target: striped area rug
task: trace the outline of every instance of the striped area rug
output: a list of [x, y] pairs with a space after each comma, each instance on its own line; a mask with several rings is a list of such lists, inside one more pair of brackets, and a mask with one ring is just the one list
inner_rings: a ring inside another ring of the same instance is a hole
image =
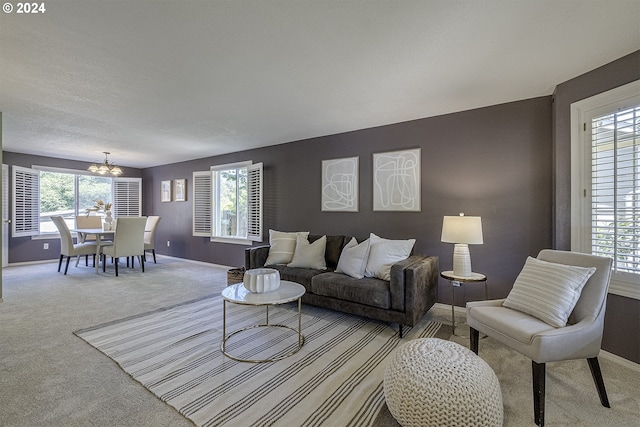
[[[273, 363], [250, 363], [234, 361], [222, 354], [220, 348], [222, 336], [222, 299], [217, 295], [211, 297], [81, 330], [74, 333], [119, 364], [121, 368], [150, 391], [199, 426], [371, 426], [384, 404], [382, 381], [388, 357], [400, 345], [409, 339], [435, 336], [442, 324], [427, 321], [413, 328], [405, 327], [406, 337], [400, 340], [395, 329], [386, 324], [329, 310], [303, 305], [302, 328], [306, 341], [301, 350], [292, 356]], [[227, 352], [245, 358], [266, 358], [291, 351], [297, 344], [297, 334], [285, 328], [253, 328], [234, 335], [227, 343]], [[227, 304], [227, 333], [246, 326], [265, 323], [265, 308]], [[297, 304], [287, 304], [269, 308], [269, 322], [297, 327]]]

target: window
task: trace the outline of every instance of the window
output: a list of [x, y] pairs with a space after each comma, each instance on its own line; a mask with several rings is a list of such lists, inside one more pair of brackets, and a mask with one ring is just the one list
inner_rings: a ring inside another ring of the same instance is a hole
[[572, 119], [578, 128], [573, 142], [572, 157], [575, 161], [572, 167], [572, 224], [572, 250], [613, 258], [613, 273], [610, 292], [640, 299], [640, 81], [617, 89], [572, 105]]
[[261, 241], [262, 237], [262, 163], [254, 164], [250, 162], [231, 164], [212, 167], [210, 171], [194, 172], [193, 177], [193, 236], [209, 236], [212, 241], [249, 244], [253, 241]]
[[[112, 211], [115, 218], [119, 216], [141, 216], [141, 178], [115, 178], [90, 175], [83, 172], [36, 166], [32, 169], [13, 166], [13, 237], [30, 236], [42, 234], [57, 233], [57, 229], [51, 220], [51, 216], [62, 216], [70, 228], [75, 227], [75, 216], [86, 213], [88, 208], [94, 207], [97, 199], [112, 204]], [[98, 215], [105, 215], [101, 211]]]

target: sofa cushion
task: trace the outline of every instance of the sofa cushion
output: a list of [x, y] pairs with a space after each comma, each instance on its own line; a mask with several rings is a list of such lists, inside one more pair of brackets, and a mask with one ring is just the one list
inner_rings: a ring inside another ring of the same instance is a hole
[[324, 236], [310, 244], [305, 236], [298, 234], [295, 248], [292, 260], [287, 266], [292, 267], [326, 270], [325, 252], [326, 244], [326, 236]]
[[311, 291], [315, 294], [366, 305], [384, 309], [391, 309], [391, 297], [390, 293], [389, 282], [373, 278], [368, 278], [356, 279], [340, 273], [331, 272], [316, 275], [311, 278]]
[[[325, 251], [325, 258], [326, 264], [328, 269], [333, 271], [337, 266], [342, 250], [345, 245], [351, 238], [346, 236], [340, 235], [327, 235], [326, 238], [327, 239]], [[308, 237], [308, 241], [312, 243], [324, 235], [311, 235], [311, 233]]]
[[265, 265], [284, 264], [288, 264], [292, 260], [295, 249], [298, 234], [302, 235], [306, 238], [310, 232], [282, 232], [269, 229], [269, 238], [270, 244], [269, 253]]
[[397, 262], [407, 259], [411, 253], [416, 240], [415, 239], [401, 240], [394, 240], [384, 239], [372, 233], [370, 235], [370, 248], [365, 273], [365, 277], [374, 277], [388, 281], [390, 280], [390, 267]]
[[364, 276], [366, 266], [369, 252], [369, 244], [370, 240], [368, 239], [363, 242], [358, 244], [355, 238], [352, 238], [350, 242], [343, 248], [336, 270], [337, 273], [343, 273], [354, 278], [363, 278]]
[[281, 264], [271, 266], [268, 268], [273, 268], [279, 271], [281, 280], [285, 280], [294, 282], [303, 285], [307, 292], [312, 292], [312, 288], [311, 279], [315, 276], [326, 272], [327, 270], [310, 269], [306, 268], [291, 267]]

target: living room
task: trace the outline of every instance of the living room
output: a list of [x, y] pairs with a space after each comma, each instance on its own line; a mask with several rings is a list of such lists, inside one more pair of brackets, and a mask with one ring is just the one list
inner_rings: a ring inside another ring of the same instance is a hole
[[[571, 250], [571, 104], [640, 79], [640, 51], [635, 48], [597, 65], [583, 69], [553, 83], [544, 93], [427, 116], [421, 116], [328, 134], [310, 134], [306, 138], [276, 140], [269, 145], [246, 149], [229, 149], [226, 153], [141, 167], [127, 166], [126, 156], [106, 147], [123, 167], [125, 176], [142, 178], [143, 215], [161, 215], [162, 221], [156, 236], [157, 254], [226, 266], [243, 266], [245, 246], [212, 242], [208, 237], [192, 236], [192, 178], [195, 171], [207, 171], [212, 166], [248, 161], [261, 162], [264, 166], [263, 243], [267, 243], [269, 229], [285, 231], [307, 231], [317, 234], [342, 234], [364, 239], [372, 232], [390, 239], [416, 238], [414, 253], [439, 256], [441, 271], [451, 268], [453, 245], [441, 242], [443, 216], [461, 213], [482, 217], [484, 244], [471, 246], [474, 270], [487, 274], [490, 299], [507, 296], [528, 255], [533, 257], [543, 248]], [[419, 212], [386, 212], [373, 210], [373, 156], [378, 153], [418, 148], [421, 154], [421, 208]], [[636, 364], [640, 361], [640, 300], [609, 293], [602, 350]], [[359, 157], [359, 208], [357, 212], [325, 212], [321, 208], [322, 160]], [[3, 164], [30, 168], [35, 165], [82, 170], [95, 158], [94, 149], [84, 161], [57, 155], [54, 144], [48, 155], [20, 152], [17, 142], [7, 139], [15, 113], [1, 105], [3, 116]], [[9, 264], [16, 264], [56, 259], [59, 254], [58, 238], [40, 239], [9, 237]], [[163, 202], [160, 198], [162, 181], [187, 179], [186, 202]], [[466, 302], [484, 298], [480, 287], [466, 286], [456, 297], [456, 305], [461, 309]], [[439, 304], [450, 304], [450, 283], [442, 278], [439, 284]], [[472, 86], [474, 81], [472, 68], [463, 86]], [[495, 92], [500, 92], [500, 82], [496, 82]], [[333, 114], [327, 113], [324, 120], [330, 121]], [[49, 243], [49, 250], [43, 249], [43, 242]], [[632, 12], [638, 7], [629, 2]]]

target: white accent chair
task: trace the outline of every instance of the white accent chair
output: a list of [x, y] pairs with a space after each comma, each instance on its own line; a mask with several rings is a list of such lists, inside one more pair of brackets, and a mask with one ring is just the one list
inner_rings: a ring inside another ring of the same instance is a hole
[[97, 249], [96, 242], [90, 243], [91, 242], [74, 244], [72, 235], [63, 217], [59, 216], [53, 216], [51, 219], [58, 230], [60, 235], [61, 253], [58, 268], [58, 272], [60, 272], [63, 259], [65, 256], [67, 257], [64, 275], [67, 275], [69, 264], [71, 257], [76, 256], [84, 255], [88, 257], [88, 255], [93, 255], [95, 264], [95, 256]]
[[467, 322], [471, 329], [470, 347], [477, 355], [480, 332], [532, 359], [534, 414], [535, 423], [539, 426], [544, 426], [546, 362], [587, 358], [602, 406], [610, 407], [597, 356], [600, 352], [604, 323], [607, 293], [611, 275], [612, 259], [573, 252], [550, 250], [542, 250], [536, 259], [552, 263], [583, 267], [595, 267], [596, 271], [586, 282], [566, 325], [562, 327], [554, 327], [533, 316], [503, 306], [504, 299], [488, 301], [468, 302], [466, 308]]
[[[118, 266], [119, 257], [138, 257], [143, 273], [144, 271], [144, 233], [146, 222], [146, 217], [118, 217], [112, 245], [102, 248], [103, 264], [103, 272], [106, 272], [106, 257], [109, 256], [116, 259], [114, 260], [116, 278], [119, 275]], [[132, 262], [132, 269], [134, 263]]]
[[146, 251], [152, 250], [153, 260], [156, 264], [155, 243], [155, 234], [159, 221], [160, 223], [161, 216], [148, 216], [147, 219], [144, 236], [144, 240], [145, 260], [146, 258]]

